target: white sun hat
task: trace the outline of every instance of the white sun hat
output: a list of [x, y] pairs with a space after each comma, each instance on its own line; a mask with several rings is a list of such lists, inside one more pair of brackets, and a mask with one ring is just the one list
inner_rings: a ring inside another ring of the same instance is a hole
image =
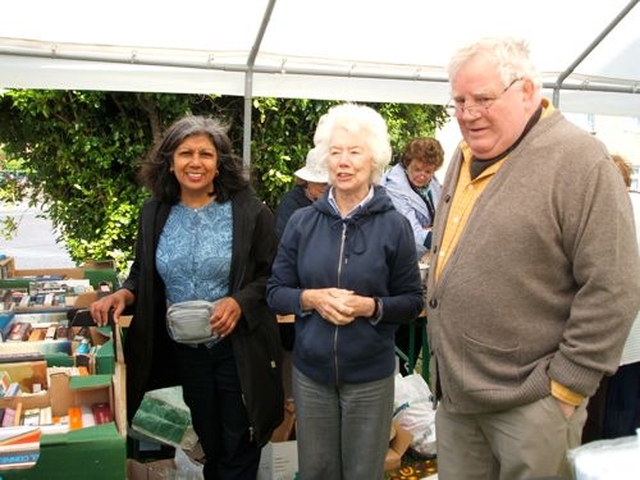
[[329, 174], [326, 169], [321, 167], [318, 157], [318, 150], [314, 148], [307, 153], [306, 162], [304, 166], [295, 172], [296, 176], [305, 181], [316, 183], [328, 183]]

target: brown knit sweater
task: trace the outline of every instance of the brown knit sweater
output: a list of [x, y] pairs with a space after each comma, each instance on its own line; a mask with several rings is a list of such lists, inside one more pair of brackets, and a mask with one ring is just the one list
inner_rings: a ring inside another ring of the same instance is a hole
[[[640, 265], [630, 202], [619, 173], [600, 142], [555, 111], [537, 124], [504, 163], [476, 202], [466, 227], [437, 280], [430, 276], [427, 291], [428, 333], [432, 355], [431, 374], [434, 391], [447, 410], [462, 413], [490, 412], [525, 404], [550, 395], [550, 378], [577, 393], [588, 396], [594, 393], [602, 376], [613, 372], [617, 367], [624, 341], [640, 305]], [[435, 271], [439, 244], [445, 227], [462, 157], [458, 150], [449, 168], [436, 218], [431, 269]]]

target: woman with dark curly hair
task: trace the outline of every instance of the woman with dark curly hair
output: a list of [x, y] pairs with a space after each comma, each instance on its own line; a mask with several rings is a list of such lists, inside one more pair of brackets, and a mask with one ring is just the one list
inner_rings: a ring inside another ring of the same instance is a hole
[[[275, 315], [268, 310], [265, 298], [265, 287], [277, 246], [273, 215], [251, 190], [240, 161], [232, 152], [225, 126], [216, 120], [198, 116], [187, 116], [170, 125], [162, 141], [140, 167], [140, 180], [154, 195], [142, 208], [135, 258], [128, 277], [119, 290], [91, 304], [91, 315], [99, 325], [105, 325], [111, 309], [116, 322], [126, 307], [134, 313], [124, 346], [127, 369], [127, 398], [130, 417], [135, 413], [146, 391], [176, 384], [182, 385], [184, 399], [191, 412], [192, 422], [206, 456], [204, 475], [206, 479], [238, 479], [255, 480], [262, 447], [282, 420], [284, 402], [281, 376], [279, 335]], [[175, 310], [201, 325], [206, 338], [190, 339], [172, 332]]]
[[387, 172], [381, 183], [385, 187], [395, 206], [410, 221], [414, 234], [419, 259], [430, 249], [431, 231], [437, 203], [440, 195], [441, 186], [435, 176], [435, 172], [441, 167], [444, 161], [444, 151], [439, 141], [433, 137], [413, 138], [405, 147], [403, 151], [401, 161]]

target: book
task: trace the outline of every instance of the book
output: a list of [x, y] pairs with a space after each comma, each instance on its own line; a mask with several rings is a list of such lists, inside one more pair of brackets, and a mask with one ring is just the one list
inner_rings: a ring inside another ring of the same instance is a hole
[[51, 406], [47, 406], [40, 409], [40, 414], [39, 423], [41, 426], [54, 424], [53, 423], [52, 410]]
[[15, 311], [13, 303], [8, 307], [1, 303], [0, 304], [0, 329], [3, 334], [3, 340], [7, 335], [10, 330], [15, 319]]
[[46, 334], [46, 330], [41, 328], [32, 328], [30, 335], [29, 333], [28, 341], [40, 341], [44, 340]]
[[5, 397], [13, 397], [17, 396], [20, 392], [21, 391], [19, 382], [11, 382], [4, 394]]
[[32, 427], [16, 426], [8, 426], [0, 430], [0, 447], [4, 447], [12, 445], [22, 444], [39, 443], [41, 437], [41, 433], [40, 429]]
[[55, 338], [60, 339], [68, 339], [68, 327], [65, 325], [59, 325], [56, 330], [55, 337]]
[[43, 353], [37, 352], [28, 351], [26, 352], [4, 353], [0, 354], [0, 364], [10, 363], [31, 362], [42, 361], [46, 359]]
[[58, 328], [57, 325], [52, 325], [47, 328], [44, 339], [47, 340], [54, 340], [56, 337], [56, 333]]
[[69, 407], [68, 411], [69, 423], [69, 429], [72, 430], [82, 428], [83, 424], [82, 419], [82, 411], [81, 407], [75, 406], [77, 407]]
[[112, 417], [110, 408], [108, 403], [99, 403], [92, 405], [92, 412], [95, 420], [95, 424], [100, 425], [98, 424], [108, 423], [112, 421]]
[[21, 449], [4, 452], [0, 450], [0, 470], [8, 470], [24, 468], [29, 468], [35, 465], [39, 459], [40, 453], [39, 447], [38, 449], [31, 448], [26, 449]]
[[14, 408], [10, 407], [6, 407], [5, 410], [1, 425], [2, 428], [10, 427], [14, 425], [15, 415], [16, 412]]
[[24, 341], [28, 339], [30, 333], [32, 328], [30, 323], [24, 322], [16, 322], [12, 324], [7, 336], [7, 341]]
[[4, 397], [11, 384], [11, 381], [10, 376], [8, 372], [4, 370], [2, 370], [0, 374], [0, 397]]
[[95, 418], [91, 407], [87, 405], [81, 405], [81, 414], [82, 428], [96, 425]]
[[22, 417], [21, 424], [25, 426], [38, 426], [40, 423], [40, 408], [32, 408], [28, 409], [25, 409]]
[[24, 308], [28, 307], [31, 301], [31, 299], [30, 295], [26, 294], [21, 297], [19, 305], [20, 308]]
[[19, 426], [8, 426], [0, 429], [0, 470], [31, 467], [38, 461], [40, 454], [40, 447], [41, 431], [39, 427]]
[[13, 425], [15, 426], [19, 426], [21, 424], [23, 411], [23, 406], [22, 402], [18, 401], [15, 407], [15, 412]]

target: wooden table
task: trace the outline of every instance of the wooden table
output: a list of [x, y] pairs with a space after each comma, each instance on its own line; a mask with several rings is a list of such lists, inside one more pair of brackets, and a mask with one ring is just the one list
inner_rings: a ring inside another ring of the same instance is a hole
[[295, 315], [291, 314], [287, 315], [277, 315], [277, 320], [279, 324], [291, 324], [295, 322]]

